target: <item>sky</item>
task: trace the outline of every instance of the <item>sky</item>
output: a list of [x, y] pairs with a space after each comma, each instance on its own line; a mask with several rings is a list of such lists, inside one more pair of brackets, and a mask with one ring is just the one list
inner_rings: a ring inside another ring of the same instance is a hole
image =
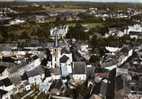
[[133, 3], [142, 3], [142, 0], [0, 0], [1, 1], [40, 1], [38, 2], [45, 1], [83, 1], [96, 2], [126, 2], [130, 3], [128, 2]]
[[[137, 2], [142, 3], [142, 0], [23, 0], [26, 1], [84, 1], [97, 2], [130, 2], [134, 3]], [[20, 1], [21, 0], [19, 0], [19, 1]]]

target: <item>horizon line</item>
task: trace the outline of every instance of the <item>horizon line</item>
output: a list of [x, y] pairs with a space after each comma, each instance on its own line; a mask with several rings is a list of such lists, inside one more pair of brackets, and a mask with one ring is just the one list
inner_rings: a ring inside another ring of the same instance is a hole
[[142, 0], [0, 0], [0, 2], [38, 2], [36, 3], [41, 2], [87, 2], [90, 3], [88, 2], [93, 3], [142, 3]]

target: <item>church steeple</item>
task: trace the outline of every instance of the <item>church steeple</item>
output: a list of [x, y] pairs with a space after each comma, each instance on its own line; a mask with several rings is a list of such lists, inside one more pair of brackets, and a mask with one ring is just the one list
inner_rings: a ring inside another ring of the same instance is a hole
[[54, 40], [54, 44], [53, 48], [51, 52], [52, 52], [52, 66], [53, 68], [58, 67], [60, 67], [60, 63], [61, 51], [62, 47], [60, 46], [59, 41], [63, 36], [65, 36], [68, 30], [68, 26], [58, 26], [60, 27], [56, 27], [50, 30], [50, 34], [53, 40]]

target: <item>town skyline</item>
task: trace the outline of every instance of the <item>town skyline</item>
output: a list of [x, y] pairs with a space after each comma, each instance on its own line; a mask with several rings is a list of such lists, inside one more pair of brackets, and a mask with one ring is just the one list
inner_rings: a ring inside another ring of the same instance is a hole
[[59, 1], [64, 2], [71, 2], [69, 1], [74, 2], [106, 2], [111, 3], [112, 2], [125, 3], [142, 3], [142, 1], [140, 0], [116, 0], [118, 1], [114, 0], [0, 0], [0, 2], [15, 2], [13, 1], [20, 2], [24, 2], [22, 1], [27, 2], [56, 2], [54, 1], [61, 2]]

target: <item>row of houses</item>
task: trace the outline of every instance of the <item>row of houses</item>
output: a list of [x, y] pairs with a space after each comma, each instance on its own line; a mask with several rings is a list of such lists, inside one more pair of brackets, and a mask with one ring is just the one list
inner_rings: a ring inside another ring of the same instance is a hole
[[105, 34], [105, 37], [113, 36], [122, 37], [125, 35], [129, 36], [131, 38], [141, 39], [142, 35], [142, 26], [139, 24], [135, 24], [131, 26], [126, 27], [128, 28], [127, 29], [115, 28], [115, 27], [113, 28], [109, 28], [109, 32]]
[[104, 9], [94, 8], [90, 8], [87, 10], [87, 14], [88, 13], [91, 15], [93, 15], [97, 17], [106, 18], [129, 18], [130, 17], [141, 13], [141, 11], [131, 8], [128, 8], [126, 11], [122, 10], [119, 9], [115, 11], [116, 10], [112, 10], [112, 9], [108, 7], [109, 8]]
[[[5, 79], [8, 79], [12, 87], [10, 90], [10, 91], [5, 89], [6, 92], [7, 90], [7, 96], [11, 95], [11, 92], [13, 92], [13, 89], [16, 88], [19, 90], [18, 88], [22, 82], [28, 82], [23, 86], [25, 86], [25, 90], [31, 90], [31, 86], [34, 85], [38, 85], [40, 88], [40, 90], [47, 92], [48, 86], [50, 84], [48, 80], [49, 79], [51, 79], [51, 81], [58, 80], [62, 80], [62, 78], [67, 78], [65, 77], [71, 76], [74, 81], [85, 81], [87, 77], [86, 78], [87, 75], [86, 70], [87, 66], [85, 62], [77, 61], [79, 62], [74, 62], [72, 58], [72, 53], [67, 51], [63, 51], [63, 49], [59, 48], [50, 48], [48, 54], [48, 51], [43, 54], [42, 53], [44, 52], [36, 51], [31, 51], [32, 53], [25, 51], [11, 51], [13, 52], [8, 51], [8, 53], [3, 52], [1, 52], [5, 54], [2, 54], [1, 63], [8, 63], [7, 66], [6, 66], [0, 69], [4, 69], [1, 73], [1, 79], [2, 83], [5, 84]], [[57, 50], [60, 55], [55, 54]], [[2, 89], [6, 86], [4, 85], [2, 85], [1, 89]], [[47, 70], [48, 72], [45, 71]], [[49, 76], [44, 76], [47, 75]], [[43, 80], [44, 78], [44, 82]], [[4, 79], [4, 83], [3, 82]]]

